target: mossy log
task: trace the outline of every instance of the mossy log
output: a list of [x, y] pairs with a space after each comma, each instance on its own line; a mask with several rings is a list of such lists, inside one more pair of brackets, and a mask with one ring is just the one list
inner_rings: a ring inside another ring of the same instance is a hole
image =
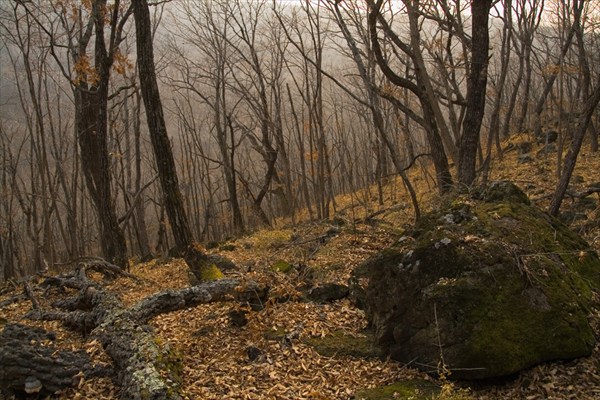
[[43, 320], [60, 320], [68, 327], [98, 340], [112, 359], [116, 375], [115, 381], [121, 388], [121, 399], [179, 399], [179, 383], [181, 379], [181, 361], [176, 352], [158, 342], [148, 321], [159, 314], [211, 302], [234, 300], [251, 303], [264, 300], [268, 290], [254, 283], [243, 283], [237, 280], [229, 279], [209, 282], [178, 290], [169, 290], [155, 294], [128, 308], [124, 306], [116, 294], [105, 290], [98, 284], [86, 277], [85, 268], [81, 268], [67, 275], [47, 279], [43, 284], [61, 288], [67, 287], [78, 289], [76, 294], [54, 303], [52, 310], [34, 310], [28, 314], [29, 318]]

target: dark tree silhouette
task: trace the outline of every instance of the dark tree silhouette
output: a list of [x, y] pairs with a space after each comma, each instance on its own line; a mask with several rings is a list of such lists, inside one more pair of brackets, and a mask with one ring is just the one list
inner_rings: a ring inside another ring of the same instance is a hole
[[154, 62], [151, 23], [148, 2], [144, 0], [134, 0], [132, 3], [136, 29], [137, 57], [141, 91], [146, 111], [147, 122], [163, 195], [165, 206], [175, 241], [177, 253], [183, 256], [189, 267], [201, 281], [203, 277], [202, 271], [207, 264], [207, 256], [194, 245], [193, 237], [185, 210], [179, 186], [177, 172], [169, 138], [167, 132], [156, 74]]
[[480, 0], [471, 2], [472, 26], [471, 49], [471, 62], [467, 81], [466, 112], [459, 144], [458, 179], [459, 183], [469, 186], [473, 183], [476, 177], [476, 162], [477, 148], [480, 136], [480, 130], [485, 108], [488, 69], [489, 47], [489, 31], [488, 26], [489, 14], [492, 4], [492, 0]]

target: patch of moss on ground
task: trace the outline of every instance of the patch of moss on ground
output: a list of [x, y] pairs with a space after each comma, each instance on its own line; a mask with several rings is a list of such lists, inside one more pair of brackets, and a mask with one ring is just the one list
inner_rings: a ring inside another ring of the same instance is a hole
[[284, 260], [278, 260], [271, 265], [271, 269], [274, 271], [284, 273], [284, 274], [288, 273], [293, 269], [293, 265], [290, 263]]
[[414, 379], [410, 380], [402, 380], [389, 385], [358, 391], [353, 398], [356, 400], [431, 400], [436, 398], [441, 392], [441, 388], [432, 382], [421, 379]]
[[281, 328], [277, 328], [275, 329], [271, 328], [263, 332], [263, 337], [268, 340], [279, 341], [281, 341], [285, 339], [286, 333], [285, 329]]
[[331, 334], [324, 337], [310, 337], [304, 340], [304, 342], [314, 348], [319, 354], [327, 357], [342, 356], [350, 356], [360, 358], [379, 358], [383, 356], [382, 350], [374, 344], [375, 342], [374, 338], [369, 335], [362, 337], [357, 337], [347, 334], [342, 331], [335, 331]]
[[223, 278], [224, 276], [220, 269], [214, 264], [210, 264], [201, 269], [200, 273], [201, 277], [201, 281], [205, 282], [210, 281], [218, 280]]

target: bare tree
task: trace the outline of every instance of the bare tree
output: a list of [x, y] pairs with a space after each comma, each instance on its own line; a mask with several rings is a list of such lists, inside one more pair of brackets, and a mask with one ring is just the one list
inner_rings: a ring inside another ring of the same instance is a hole
[[190, 268], [196, 275], [199, 280], [206, 279], [204, 271], [208, 265], [206, 255], [195, 245], [184, 206], [179, 186], [177, 173], [170, 140], [167, 134], [161, 99], [156, 76], [150, 14], [147, 0], [133, 0], [133, 11], [136, 28], [136, 40], [141, 93], [145, 106], [147, 122], [152, 144], [166, 209], [178, 252], [183, 255], [185, 260]]
[[[397, 87], [406, 89], [416, 96], [420, 104], [422, 116], [432, 116], [432, 118], [423, 118], [425, 128], [430, 148], [431, 155], [436, 172], [437, 183], [440, 191], [445, 192], [453, 185], [446, 151], [454, 155], [456, 147], [449, 135], [431, 82], [423, 56], [421, 45], [420, 27], [418, 7], [420, 2], [403, 1], [409, 23], [409, 42], [405, 41], [393, 30], [382, 9], [383, 0], [372, 1], [370, 0], [368, 22], [372, 48], [379, 67], [390, 82]], [[384, 54], [378, 32], [378, 26], [382, 31], [386, 39], [411, 61], [414, 72], [414, 80], [401, 76], [394, 71]], [[441, 136], [440, 132], [444, 132]]]
[[[170, 82], [185, 99], [194, 96], [202, 103], [196, 103], [198, 108], [204, 105], [209, 106], [209, 112], [212, 117], [208, 127], [214, 134], [220, 157], [216, 164], [221, 166], [225, 180], [232, 224], [234, 233], [242, 233], [245, 229], [237, 181], [238, 173], [236, 166], [237, 149], [239, 145], [239, 129], [233, 123], [235, 111], [240, 101], [233, 98], [228, 88], [232, 79], [231, 60], [233, 50], [230, 43], [231, 29], [230, 25], [231, 9], [223, 3], [204, 1], [185, 1], [180, 3], [180, 13], [186, 19], [186, 23], [180, 25], [174, 35], [174, 41], [180, 41], [172, 47], [179, 53], [174, 66], [177, 76], [171, 77]], [[193, 134], [200, 135], [201, 131]]]
[[476, 160], [477, 148], [480, 138], [480, 131], [485, 109], [486, 99], [489, 47], [489, 32], [488, 23], [492, 0], [471, 1], [472, 31], [470, 44], [471, 52], [471, 57], [467, 81], [466, 112], [459, 144], [458, 173], [458, 182], [470, 187], [476, 179]]
[[592, 92], [590, 96], [583, 105], [583, 109], [577, 122], [577, 129], [574, 134], [569, 150], [565, 158], [561, 175], [548, 209], [549, 213], [554, 216], [558, 215], [562, 201], [567, 190], [584, 138], [592, 117], [600, 102], [600, 74], [596, 80], [596, 87]]
[[[75, 125], [86, 183], [97, 212], [102, 251], [106, 259], [122, 267], [127, 265], [126, 245], [123, 233], [118, 223], [111, 187], [110, 164], [107, 141], [107, 112], [111, 69], [118, 53], [124, 27], [130, 14], [130, 9], [121, 7], [120, 1], [116, 0], [109, 8], [106, 0], [92, 2], [88, 7], [84, 5], [73, 5], [66, 3], [49, 4], [49, 9], [26, 2], [18, 1], [16, 7], [23, 6], [27, 14], [49, 38], [51, 54], [72, 86], [76, 114]], [[88, 49], [93, 37], [93, 58], [88, 55]], [[66, 49], [68, 59], [62, 57], [61, 49]], [[107, 40], [105, 30], [109, 31]]]

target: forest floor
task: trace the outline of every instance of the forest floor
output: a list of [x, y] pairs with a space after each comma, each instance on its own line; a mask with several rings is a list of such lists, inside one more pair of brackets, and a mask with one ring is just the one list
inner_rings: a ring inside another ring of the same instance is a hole
[[[160, 340], [173, 346], [183, 358], [183, 393], [185, 399], [351, 399], [358, 390], [393, 383], [398, 380], [416, 378], [432, 381], [454, 391], [447, 398], [476, 399], [600, 399], [600, 346], [596, 347], [591, 357], [574, 360], [548, 363], [531, 368], [512, 378], [486, 385], [442, 382], [428, 375], [394, 361], [358, 358], [345, 355], [322, 356], [305, 340], [341, 332], [347, 336], [362, 337], [367, 323], [364, 314], [346, 299], [326, 304], [298, 301], [297, 287], [307, 282], [335, 282], [346, 284], [353, 268], [400, 237], [405, 227], [413, 221], [412, 210], [399, 180], [385, 186], [383, 204], [379, 203], [376, 188], [338, 197], [335, 217], [328, 221], [295, 223], [280, 221], [276, 227], [223, 243], [211, 250], [234, 261], [239, 269], [225, 272], [226, 276], [245, 277], [271, 286], [271, 299], [289, 297], [287, 302], [269, 301], [261, 311], [246, 310], [247, 325], [239, 326], [231, 322], [231, 312], [240, 311], [240, 304], [231, 302], [208, 304], [161, 315], [150, 322]], [[125, 276], [108, 283], [108, 287], [119, 294], [126, 305], [162, 290], [189, 286], [187, 269], [182, 260], [164, 258], [132, 265], [130, 272], [140, 278], [139, 283]], [[493, 165], [492, 180], [512, 180], [525, 190], [532, 200], [541, 207], [546, 206], [556, 181], [556, 153], [534, 158], [530, 163], [517, 163], [517, 151], [511, 151]], [[111, 362], [98, 342], [69, 331], [58, 322], [32, 321], [22, 318], [31, 308], [31, 301], [24, 299], [0, 309], [0, 326], [7, 322], [17, 322], [42, 327], [57, 333], [57, 344], [66, 349], [84, 349], [99, 364]], [[108, 378], [92, 378], [57, 395], [61, 399], [113, 399], [119, 397], [119, 390]], [[600, 179], [600, 154], [591, 154], [585, 149], [580, 156], [571, 191], [581, 192]], [[600, 196], [594, 193], [596, 207], [585, 211], [587, 219], [576, 220], [571, 227], [581, 232], [595, 250], [600, 251]], [[431, 208], [438, 200], [430, 180], [414, 178], [424, 210]], [[274, 271], [272, 265], [282, 259], [295, 267], [287, 274]], [[596, 308], [590, 316], [597, 334], [600, 339], [600, 309]], [[22, 290], [18, 285], [14, 290], [4, 290], [0, 302]], [[567, 196], [562, 209], [567, 212], [577, 202]], [[248, 351], [253, 347], [260, 350], [251, 362]], [[42, 299], [42, 307], [52, 299]]]

